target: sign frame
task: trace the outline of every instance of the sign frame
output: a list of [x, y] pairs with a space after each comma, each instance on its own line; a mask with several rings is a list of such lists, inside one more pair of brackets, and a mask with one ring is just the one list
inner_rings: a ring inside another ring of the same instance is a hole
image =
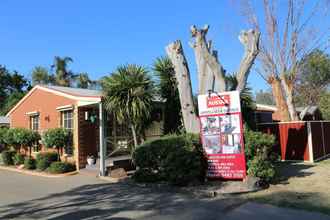
[[[215, 93], [211, 93], [207, 95], [199, 95], [198, 98], [199, 112], [200, 132], [200, 136], [204, 151], [207, 157], [208, 165], [207, 177], [211, 179], [219, 178], [224, 179], [246, 179], [246, 163], [244, 149], [243, 120], [241, 110], [239, 92], [237, 91], [229, 91], [231, 92]], [[223, 99], [220, 97], [227, 97]]]

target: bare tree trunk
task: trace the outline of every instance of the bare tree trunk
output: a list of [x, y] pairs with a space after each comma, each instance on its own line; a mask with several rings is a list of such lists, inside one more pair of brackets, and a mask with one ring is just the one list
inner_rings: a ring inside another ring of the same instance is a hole
[[259, 52], [259, 47], [260, 31], [250, 30], [248, 31], [242, 31], [239, 37], [240, 42], [244, 45], [245, 51], [242, 59], [240, 65], [239, 69], [236, 76], [238, 85], [237, 86], [236, 90], [240, 91], [241, 92], [246, 86], [248, 76], [251, 68]]
[[286, 98], [286, 103], [288, 107], [289, 114], [290, 114], [291, 121], [298, 121], [299, 119], [294, 105], [293, 96], [293, 83], [288, 80], [286, 80], [284, 74], [281, 74], [281, 83], [284, 90], [284, 91]]
[[199, 121], [196, 114], [194, 105], [191, 85], [190, 74], [188, 66], [183, 50], [182, 45], [180, 41], [175, 41], [167, 46], [166, 49], [167, 54], [171, 60], [175, 70], [176, 78], [178, 85], [179, 94], [182, 112], [183, 119], [186, 132], [191, 133], [199, 133]]
[[276, 76], [272, 76], [268, 78], [268, 82], [271, 86], [273, 95], [277, 109], [278, 112], [280, 116], [280, 120], [283, 121], [290, 121], [290, 116], [288, 111], [288, 107], [284, 98], [280, 81]]
[[210, 91], [214, 91], [215, 78], [213, 73], [209, 66], [207, 64], [203, 55], [202, 54], [202, 47], [205, 46], [207, 47], [208, 51], [212, 51], [211, 46], [211, 41], [209, 41], [207, 45], [206, 40], [205, 34], [206, 35], [208, 30], [208, 26], [206, 26], [202, 29], [198, 29], [194, 26], [191, 27], [191, 32], [192, 36], [196, 38], [196, 42], [190, 44], [191, 46], [194, 50], [197, 69], [199, 86], [198, 94], [206, 94]]
[[[213, 78], [216, 83], [214, 83], [215, 87], [211, 89], [218, 92], [222, 92], [226, 90], [225, 76], [223, 68], [219, 62], [217, 58], [216, 52], [211, 51], [211, 46], [207, 44], [206, 37], [207, 32], [210, 26], [206, 25], [201, 29], [197, 29], [196, 26], [191, 26], [191, 34], [195, 39], [195, 43], [191, 46], [195, 49], [196, 58], [199, 62], [197, 64], [199, 75], [202, 74], [199, 78], [202, 82], [198, 83], [203, 86], [206, 85], [210, 85], [210, 80], [212, 80], [211, 86], [213, 83]], [[202, 87], [199, 91], [202, 92], [207, 92], [208, 89], [206, 87]], [[206, 64], [208, 68], [205, 68]], [[209, 67], [210, 71], [207, 71], [208, 69]]]

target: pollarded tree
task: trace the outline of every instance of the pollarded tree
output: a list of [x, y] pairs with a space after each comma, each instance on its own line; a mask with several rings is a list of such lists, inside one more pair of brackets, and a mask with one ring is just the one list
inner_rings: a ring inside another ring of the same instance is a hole
[[[190, 27], [191, 33], [195, 41], [189, 45], [194, 49], [198, 73], [199, 85], [199, 94], [206, 94], [210, 91], [219, 92], [227, 91], [229, 86], [226, 83], [226, 74], [217, 56], [217, 51], [213, 50], [211, 41], [206, 40], [206, 36], [209, 29], [208, 24], [201, 29], [199, 29], [195, 26]], [[180, 41], [176, 41], [166, 46], [166, 51], [174, 66], [179, 92], [182, 114], [185, 128], [188, 133], [199, 133], [199, 123], [193, 101], [190, 74], [188, 64], [183, 51], [182, 45]], [[260, 32], [254, 30], [242, 31], [238, 38], [243, 45], [245, 50], [237, 72], [235, 73], [236, 85], [234, 89], [242, 92], [246, 87], [247, 80], [250, 70], [259, 51], [259, 42]]]
[[152, 110], [153, 88], [153, 84], [148, 74], [147, 69], [139, 65], [129, 64], [117, 68], [115, 72], [110, 75], [103, 78], [101, 83], [105, 97], [105, 107], [109, 112], [113, 113], [116, 119], [120, 124], [127, 123], [131, 130], [134, 142], [134, 147], [138, 147], [138, 136], [143, 134], [141, 130], [140, 131], [141, 124], [145, 123], [150, 116]]

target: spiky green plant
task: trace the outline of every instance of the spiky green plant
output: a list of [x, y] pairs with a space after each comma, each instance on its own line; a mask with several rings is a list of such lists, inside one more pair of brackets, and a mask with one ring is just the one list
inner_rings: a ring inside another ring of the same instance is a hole
[[143, 131], [139, 131], [139, 127], [149, 118], [152, 110], [152, 101], [154, 90], [152, 80], [150, 79], [148, 70], [144, 67], [133, 64], [126, 65], [120, 66], [110, 76], [106, 76], [101, 80], [101, 84], [105, 97], [104, 101], [106, 110], [114, 114], [115, 118], [120, 124], [127, 123], [131, 129], [135, 148], [138, 144], [138, 134]]

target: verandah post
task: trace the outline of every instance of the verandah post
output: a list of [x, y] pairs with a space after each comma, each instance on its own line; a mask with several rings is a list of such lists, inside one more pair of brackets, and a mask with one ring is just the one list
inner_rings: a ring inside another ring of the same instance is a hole
[[99, 137], [100, 161], [100, 176], [105, 176], [105, 153], [106, 151], [104, 143], [104, 117], [103, 106], [102, 99], [99, 104]]

